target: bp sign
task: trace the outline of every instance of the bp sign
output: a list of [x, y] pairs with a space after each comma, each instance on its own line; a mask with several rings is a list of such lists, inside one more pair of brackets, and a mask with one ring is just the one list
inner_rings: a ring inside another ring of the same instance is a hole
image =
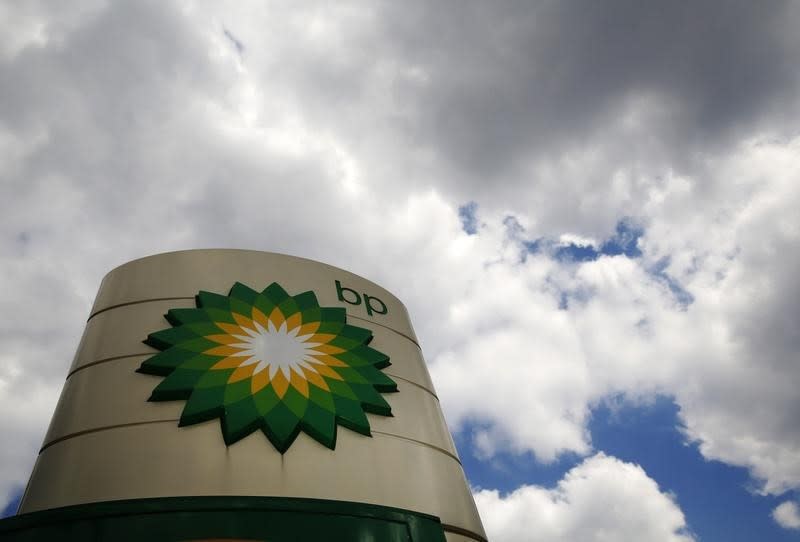
[[268, 540], [272, 542], [378, 540], [382, 542], [485, 542], [485, 535], [408, 313], [399, 299], [375, 283], [339, 268], [293, 256], [241, 250], [193, 250], [150, 256], [121, 265], [104, 277], [16, 516], [0, 521], [0, 540], [14, 542], [62, 541], [69, 542], [134, 541]]
[[301, 430], [330, 449], [335, 449], [337, 424], [370, 437], [370, 425], [364, 411], [391, 417], [391, 408], [380, 393], [397, 392], [397, 384], [380, 370], [390, 365], [388, 356], [368, 346], [374, 335], [370, 330], [347, 323], [346, 310], [341, 307], [321, 307], [312, 290], [291, 296], [275, 281], [260, 292], [236, 282], [227, 296], [201, 291], [196, 296], [196, 308], [170, 309], [165, 316], [173, 327], [150, 334], [145, 343], [162, 351], [143, 362], [137, 372], [165, 377], [153, 390], [150, 401], [186, 400], [179, 424], [185, 426], [220, 418], [224, 442], [229, 445], [260, 429], [279, 452], [286, 452]]

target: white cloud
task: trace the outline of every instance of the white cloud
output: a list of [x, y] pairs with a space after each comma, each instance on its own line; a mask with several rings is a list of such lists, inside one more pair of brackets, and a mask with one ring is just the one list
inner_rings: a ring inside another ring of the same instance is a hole
[[559, 244], [566, 246], [567, 245], [573, 245], [581, 247], [585, 247], [598, 248], [598, 242], [594, 239], [572, 234], [563, 234], [559, 236]]
[[689, 532], [683, 513], [671, 495], [660, 491], [656, 482], [649, 478], [641, 467], [600, 453], [588, 458], [582, 463], [572, 469], [551, 489], [535, 486], [523, 486], [504, 496], [495, 490], [477, 490], [474, 495], [489, 538], [496, 542], [552, 542], [567, 541], [604, 542], [611, 541], [688, 542], [695, 539]]
[[[709, 162], [707, 178], [668, 177], [654, 185], [642, 205], [647, 226], [640, 244], [644, 257], [634, 260], [619, 255], [576, 264], [560, 264], [542, 256], [530, 256], [522, 263], [512, 249], [499, 256], [484, 250], [486, 268], [463, 266], [461, 271], [474, 277], [453, 301], [444, 353], [434, 350], [433, 374], [451, 423], [474, 419], [481, 427], [474, 436], [483, 456], [497, 449], [531, 450], [547, 461], [565, 449], [585, 454], [592, 444], [584, 430], [589, 406], [617, 392], [633, 399], [659, 393], [675, 396], [688, 439], [697, 441], [704, 456], [749, 468], [765, 493], [779, 493], [800, 485], [800, 432], [795, 415], [800, 400], [795, 392], [800, 373], [796, 364], [798, 290], [794, 271], [800, 263], [800, 219], [792, 209], [799, 207], [800, 140], [745, 143], [730, 156]], [[558, 309], [565, 293], [568, 310]], [[709, 199], [702, 191], [712, 190], [716, 197]], [[694, 298], [687, 307], [684, 297]]]
[[787, 501], [777, 506], [773, 511], [772, 514], [773, 519], [782, 527], [786, 529], [800, 529], [800, 510], [795, 502], [791, 501]]
[[0, 501], [3, 507], [22, 489], [33, 466], [38, 450], [42, 443], [44, 435], [61, 389], [61, 382], [47, 377], [42, 378], [30, 371], [23, 370], [24, 360], [1, 357], [0, 362], [0, 409], [6, 412], [13, 412], [14, 416], [4, 416], [0, 422], [0, 432], [6, 436], [0, 458]]

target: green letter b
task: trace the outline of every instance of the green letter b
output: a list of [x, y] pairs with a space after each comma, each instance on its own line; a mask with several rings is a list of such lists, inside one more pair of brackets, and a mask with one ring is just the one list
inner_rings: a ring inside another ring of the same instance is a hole
[[[357, 292], [352, 289], [342, 286], [340, 280], [335, 281], [336, 286], [338, 299], [352, 305], [361, 305], [361, 297]], [[345, 292], [351, 293], [354, 298], [352, 301], [345, 296]]]

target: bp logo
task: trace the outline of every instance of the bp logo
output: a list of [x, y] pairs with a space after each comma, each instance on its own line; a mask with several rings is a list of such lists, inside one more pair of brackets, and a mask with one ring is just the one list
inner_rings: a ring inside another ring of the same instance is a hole
[[301, 430], [332, 450], [335, 446], [337, 424], [370, 437], [370, 427], [365, 411], [391, 417], [391, 409], [380, 393], [397, 391], [396, 383], [379, 369], [390, 365], [388, 356], [368, 346], [373, 332], [346, 323], [345, 308], [320, 307], [315, 294], [309, 291], [292, 296], [275, 282], [259, 293], [237, 282], [227, 296], [201, 291], [196, 297], [196, 308], [169, 310], [165, 317], [174, 327], [150, 334], [144, 342], [162, 351], [142, 363], [137, 372], [166, 377], [153, 390], [150, 401], [186, 400], [179, 423], [183, 427], [220, 417], [225, 444], [230, 445], [260, 428], [281, 454], [287, 450]]

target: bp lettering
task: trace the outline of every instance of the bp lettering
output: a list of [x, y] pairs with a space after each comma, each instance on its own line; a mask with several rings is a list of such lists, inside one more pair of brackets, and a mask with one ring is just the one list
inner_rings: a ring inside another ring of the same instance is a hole
[[335, 280], [338, 300], [354, 306], [359, 306], [363, 303], [366, 311], [369, 316], [376, 314], [382, 315], [387, 314], [388, 309], [385, 303], [380, 299], [374, 296], [371, 296], [366, 293], [360, 294], [351, 288], [343, 286], [339, 280]]

